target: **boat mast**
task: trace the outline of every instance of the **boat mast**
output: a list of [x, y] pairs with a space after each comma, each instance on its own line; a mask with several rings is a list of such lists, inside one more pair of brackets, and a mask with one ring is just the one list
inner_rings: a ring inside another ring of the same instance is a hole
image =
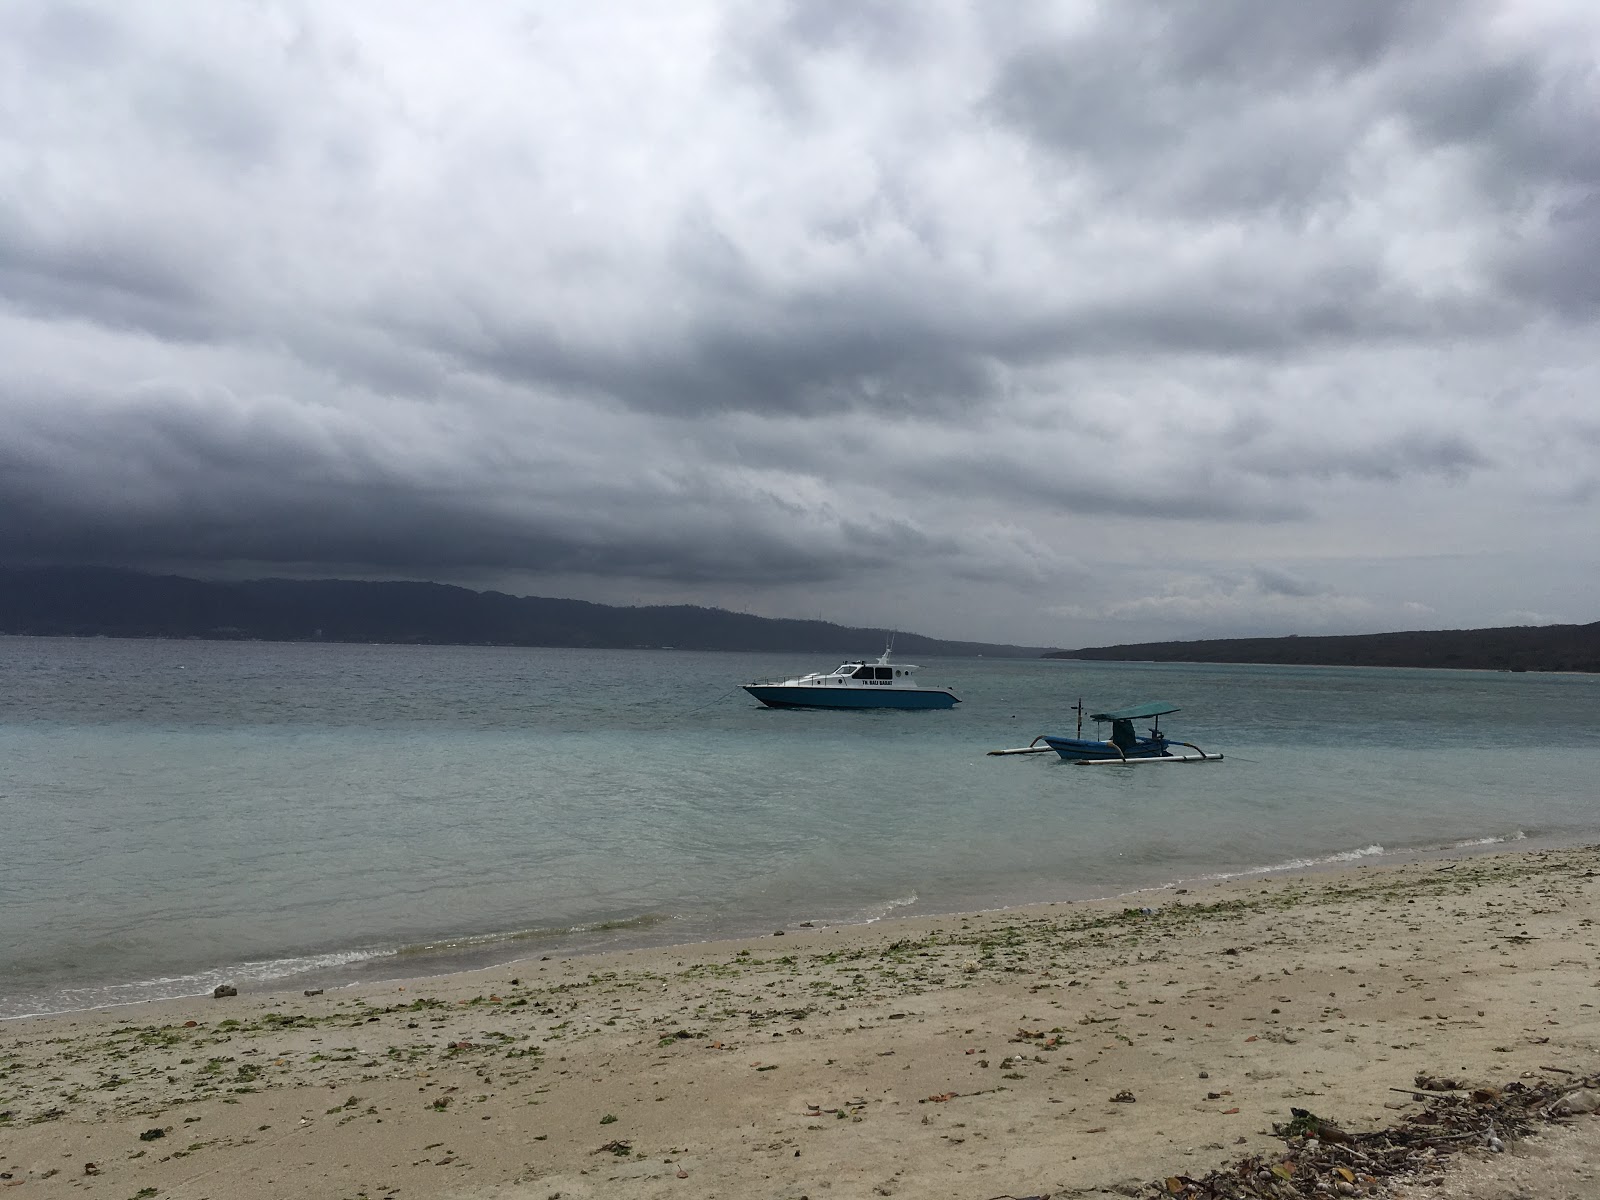
[[1077, 703], [1073, 708], [1077, 715], [1077, 723], [1075, 736], [1081, 739], [1082, 731], [1082, 721], [1084, 710], [1081, 696]]

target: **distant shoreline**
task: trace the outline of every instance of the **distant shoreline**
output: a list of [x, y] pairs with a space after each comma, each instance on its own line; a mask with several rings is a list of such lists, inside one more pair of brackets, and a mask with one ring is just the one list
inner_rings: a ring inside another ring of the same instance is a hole
[[[223, 636], [209, 634], [101, 632], [40, 632], [0, 630], [0, 638], [28, 638], [83, 641], [115, 641], [231, 644], [363, 646], [488, 649], [632, 651], [787, 655], [820, 654], [847, 655], [859, 652], [843, 646], [821, 649], [787, 649], [766, 647], [690, 646], [667, 644], [580, 644], [512, 641], [408, 640], [359, 637]], [[1095, 664], [1118, 663], [1161, 665], [1282, 667], [1474, 671], [1487, 673], [1585, 676], [1600, 675], [1600, 662], [1593, 666], [1545, 666], [1509, 667], [1467, 662], [1324, 661], [1286, 658], [1157, 657], [1142, 654], [1086, 653], [1082, 651], [1009, 653], [992, 649], [985, 651], [919, 649], [909, 652], [923, 658], [971, 658], [1028, 659]]]
[[1292, 667], [1314, 669], [1338, 669], [1345, 668], [1405, 671], [1418, 670], [1474, 671], [1483, 673], [1502, 674], [1563, 675], [1584, 676], [1600, 674], [1600, 667], [1585, 670], [1529, 668], [1521, 669], [1452, 665], [1406, 665], [1385, 663], [1264, 661], [1211, 659], [1099, 658], [1082, 658], [1061, 654], [1048, 654], [1041, 657], [1054, 661], [1100, 664], [1121, 663], [1155, 665], [1273, 667]]
[[1391, 667], [1531, 673], [1600, 674], [1600, 621], [1584, 625], [1519, 626], [1463, 630], [1413, 631], [1373, 634], [1184, 640], [1092, 647], [1047, 652], [1043, 658], [1091, 662], [1126, 661], [1186, 663], [1196, 665], [1323, 666]]
[[890, 639], [897, 654], [1037, 658], [1054, 648], [935, 638], [904, 630], [844, 626], [820, 620], [773, 618], [694, 605], [615, 606], [572, 599], [516, 595], [427, 582], [320, 579], [261, 579], [218, 581], [101, 567], [0, 568], [0, 631], [15, 635], [308, 643], [350, 643], [610, 649], [677, 649], [766, 653], [878, 655]]
[[[506, 642], [444, 641], [391, 641], [353, 638], [231, 637], [162, 634], [56, 633], [31, 633], [0, 630], [0, 638], [92, 642], [99, 641], [223, 645], [292, 645], [346, 647], [381, 647], [431, 649], [477, 649], [552, 650], [582, 652], [643, 652], [746, 655], [852, 655], [858, 652], [842, 647], [826, 650], [777, 650], [761, 647], [699, 647], [668, 645], [582, 645]], [[921, 658], [991, 658], [1001, 661], [1025, 661], [1048, 656], [963, 653], [920, 650], [915, 653]]]

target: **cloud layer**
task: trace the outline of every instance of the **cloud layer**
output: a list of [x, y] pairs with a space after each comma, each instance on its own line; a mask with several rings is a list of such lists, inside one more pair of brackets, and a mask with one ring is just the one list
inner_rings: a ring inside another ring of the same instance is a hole
[[979, 638], [1069, 645], [1208, 634], [1343, 631], [1595, 619], [1600, 283], [1600, 13], [1587, 3], [1104, 3], [600, 4], [561, 8], [362, 3], [19, 0], [0, 9], [0, 552], [7, 560], [124, 563], [172, 570], [425, 577], [616, 602], [678, 600]]

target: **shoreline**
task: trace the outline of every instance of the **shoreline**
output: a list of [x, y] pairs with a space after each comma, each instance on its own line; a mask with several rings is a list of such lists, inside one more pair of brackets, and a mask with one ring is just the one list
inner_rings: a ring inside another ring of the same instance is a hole
[[1419, 1107], [1407, 1091], [1419, 1070], [1496, 1083], [1549, 1070], [1592, 1073], [1600, 1063], [1600, 845], [1449, 854], [1400, 865], [1355, 865], [1168, 889], [1136, 908], [1119, 898], [786, 931], [766, 936], [538, 959], [420, 979], [375, 981], [315, 994], [276, 992], [155, 1002], [0, 1022], [0, 1170], [27, 1195], [75, 1191], [121, 1199], [149, 1186], [168, 1197], [334, 1195], [801, 1197], [1040, 1195], [1203, 1173], [1243, 1154], [1282, 1150], [1270, 1127], [1299, 1105], [1354, 1131], [1380, 1127]]
[[[105, 1011], [205, 998], [217, 983], [233, 984], [257, 994], [315, 987], [327, 991], [376, 986], [394, 982], [414, 982], [512, 966], [541, 951], [567, 959], [644, 950], [670, 950], [765, 936], [752, 924], [744, 930], [732, 928], [706, 936], [675, 939], [647, 934], [668, 927], [678, 918], [668, 915], [602, 921], [558, 930], [523, 930], [506, 933], [461, 935], [458, 947], [449, 940], [376, 952], [359, 947], [312, 957], [369, 954], [365, 958], [337, 967], [310, 967], [275, 975], [253, 976], [245, 969], [273, 963], [243, 962], [181, 977], [204, 983], [198, 990], [167, 996], [151, 996], [26, 1013], [0, 1014], [0, 1033], [9, 1022]], [[804, 928], [864, 930], [886, 921], [993, 915], [1064, 904], [1111, 903], [1231, 883], [1299, 874], [1318, 875], [1371, 866], [1379, 868], [1518, 850], [1571, 848], [1586, 842], [1529, 836], [1519, 829], [1513, 835], [1467, 840], [1446, 845], [1389, 850], [1377, 844], [1278, 864], [1173, 878], [1162, 882], [1129, 885], [1115, 891], [1060, 894], [1047, 898], [1022, 898], [966, 909], [900, 913], [904, 901], [886, 901], [887, 912], [857, 920], [792, 919], [780, 925], [791, 932]], [[170, 978], [84, 985], [83, 990], [131, 989], [174, 980]], [[524, 953], [516, 950], [518, 943], [546, 943]], [[611, 941], [593, 940], [606, 932], [620, 935]], [[422, 969], [407, 970], [408, 961], [422, 964]], [[428, 967], [428, 959], [436, 960], [439, 970]]]

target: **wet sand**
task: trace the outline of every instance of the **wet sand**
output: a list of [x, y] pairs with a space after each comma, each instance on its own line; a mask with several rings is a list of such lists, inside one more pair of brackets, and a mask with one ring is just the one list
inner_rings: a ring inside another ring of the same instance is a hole
[[[1136, 900], [1054, 905], [834, 929], [794, 928], [756, 939], [535, 961], [457, 975], [336, 990], [201, 998], [0, 1024], [0, 1183], [15, 1196], [318, 1197], [782, 1197], [989, 1197], [1087, 1194], [1187, 1174], [1282, 1146], [1271, 1128], [1301, 1106], [1356, 1132], [1389, 1124], [1419, 1107], [1408, 1090], [1419, 1071], [1490, 1082], [1600, 1070], [1600, 846], [1453, 859], [1142, 893]], [[1600, 1196], [1593, 1117], [1481, 1166], [1461, 1165], [1431, 1196]]]

